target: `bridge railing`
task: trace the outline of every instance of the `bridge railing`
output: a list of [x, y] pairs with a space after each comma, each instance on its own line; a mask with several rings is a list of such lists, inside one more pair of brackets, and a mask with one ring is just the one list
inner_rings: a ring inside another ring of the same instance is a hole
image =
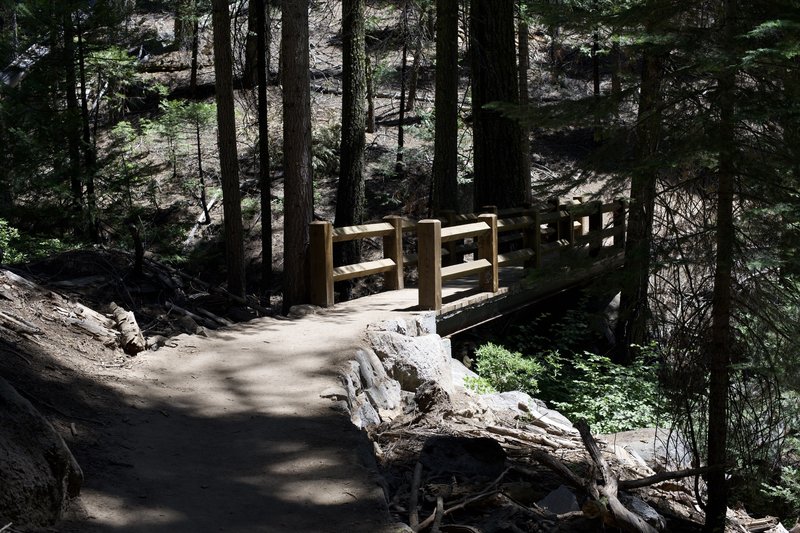
[[[480, 289], [496, 293], [499, 289], [499, 267], [517, 264], [538, 268], [550, 254], [578, 247], [586, 247], [590, 257], [598, 257], [608, 240], [612, 240], [611, 248], [622, 250], [624, 243], [627, 203], [623, 200], [606, 203], [598, 201], [584, 202], [579, 199], [553, 201], [553, 210], [524, 209], [500, 211], [502, 218], [496, 213], [459, 215], [447, 214], [439, 219], [428, 219], [417, 222], [398, 216], [384, 217], [383, 222], [338, 228], [325, 221], [313, 222], [310, 227], [311, 247], [311, 298], [313, 304], [328, 307], [334, 305], [334, 282], [380, 274], [384, 275], [384, 285], [387, 290], [403, 289], [405, 267], [417, 266], [420, 309], [440, 310], [442, 306], [442, 282], [477, 275]], [[382, 238], [383, 258], [339, 267], [333, 267], [333, 243], [366, 238]], [[416, 236], [416, 253], [404, 253], [403, 234]], [[473, 260], [464, 262], [463, 256], [473, 254]]]

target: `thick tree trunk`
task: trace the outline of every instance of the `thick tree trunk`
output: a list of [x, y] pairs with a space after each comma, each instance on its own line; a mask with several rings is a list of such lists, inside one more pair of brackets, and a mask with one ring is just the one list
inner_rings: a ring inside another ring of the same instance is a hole
[[284, 146], [285, 220], [284, 243], [284, 290], [283, 309], [286, 313], [292, 305], [309, 302], [309, 227], [313, 214], [310, 105], [308, 0], [297, 0], [292, 2], [284, 2], [282, 7], [281, 74], [282, 72], [284, 117], [283, 130]]
[[233, 92], [230, 20], [227, 0], [213, 0], [213, 34], [218, 133], [218, 143], [223, 197], [224, 227], [228, 291], [237, 296], [245, 296], [245, 286], [244, 254], [238, 160]]
[[[343, 69], [342, 124], [340, 155], [340, 170], [338, 183], [335, 222], [335, 226], [346, 226], [364, 223], [365, 189], [363, 170], [363, 161], [365, 146], [365, 123], [366, 119], [365, 100], [366, 93], [365, 5], [364, 0], [342, 0]], [[360, 262], [360, 249], [357, 241], [349, 241], [338, 246], [336, 252], [338, 265]], [[349, 297], [350, 287], [349, 282], [345, 288], [345, 296]]]
[[628, 216], [625, 255], [625, 277], [622, 284], [619, 316], [616, 334], [617, 349], [615, 359], [619, 363], [629, 363], [632, 358], [631, 344], [644, 346], [647, 342], [648, 298], [650, 267], [650, 254], [656, 187], [656, 177], [647, 163], [657, 151], [661, 125], [660, 107], [661, 97], [662, 58], [654, 52], [649, 51], [644, 54], [637, 128], [637, 160], [644, 170], [635, 170], [631, 182], [631, 202]]
[[[722, 72], [718, 80], [720, 121], [719, 134], [718, 197], [716, 243], [716, 258], [712, 304], [712, 318], [710, 350], [708, 355], [709, 373], [708, 453], [707, 464], [713, 467], [707, 478], [708, 496], [704, 531], [708, 533], [724, 533], [726, 520], [728, 489], [725, 477], [725, 467], [727, 463], [728, 425], [728, 396], [730, 384], [732, 295], [733, 289], [733, 255], [735, 239], [735, 231], [733, 213], [735, 169], [734, 95], [735, 89], [735, 70], [731, 66]], [[726, 0], [724, 22], [725, 43], [732, 46], [734, 41], [735, 0]]]
[[458, 211], [457, 158], [458, 128], [458, 14], [459, 4], [458, 0], [436, 0], [436, 33], [435, 128], [433, 174], [432, 209], [435, 216], [445, 210]]
[[514, 207], [524, 202], [525, 190], [520, 169], [521, 134], [519, 124], [494, 110], [484, 109], [491, 102], [518, 103], [518, 81], [517, 77], [514, 16], [514, 0], [471, 0], [471, 36], [472, 90], [474, 163], [474, 188], [475, 208], [485, 205], [494, 205], [500, 208]]
[[[519, 103], [523, 106], [528, 105], [529, 101], [529, 95], [528, 76], [530, 64], [529, 37], [529, 26], [521, 15], [518, 25], [518, 48], [519, 52], [518, 63]], [[520, 126], [521, 133], [520, 170], [524, 187], [524, 202], [529, 205], [532, 201], [531, 185], [530, 142], [530, 132], [528, 127]]]
[[265, 0], [254, 0], [254, 8], [257, 12], [257, 42], [258, 112], [259, 138], [258, 148], [259, 152], [259, 180], [260, 188], [262, 264], [261, 271], [261, 296], [262, 304], [269, 308], [272, 283], [272, 222], [270, 161], [267, 88], [269, 72], [269, 64], [267, 51], [269, 42], [269, 27]]

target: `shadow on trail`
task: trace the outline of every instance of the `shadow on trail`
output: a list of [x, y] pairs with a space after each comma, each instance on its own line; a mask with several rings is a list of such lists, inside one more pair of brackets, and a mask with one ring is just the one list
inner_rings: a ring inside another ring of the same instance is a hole
[[[376, 486], [364, 488], [363, 484], [353, 483], [353, 466], [367, 456], [368, 442], [343, 415], [288, 405], [286, 413], [256, 413], [248, 403], [250, 384], [225, 376], [222, 363], [209, 371], [215, 383], [225, 383], [231, 398], [229, 412], [211, 412], [178, 398], [171, 402], [172, 390], [159, 381], [158, 375], [134, 385], [129, 393], [121, 385], [129, 379], [122, 373], [105, 374], [102, 368], [90, 379], [64, 361], [26, 341], [17, 345], [34, 364], [26, 365], [0, 344], [0, 374], [32, 401], [62, 434], [84, 470], [85, 481], [82, 493], [93, 502], [91, 508], [72, 510], [70, 518], [57, 526], [57, 531], [169, 532], [238, 531], [369, 532], [382, 529], [375, 519], [381, 516], [382, 496]], [[300, 381], [325, 370], [317, 368], [295, 378]]]

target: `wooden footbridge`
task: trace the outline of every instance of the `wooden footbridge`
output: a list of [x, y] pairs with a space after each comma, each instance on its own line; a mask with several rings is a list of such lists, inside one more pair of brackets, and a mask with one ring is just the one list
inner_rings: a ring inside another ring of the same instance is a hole
[[[313, 304], [328, 307], [334, 306], [334, 282], [381, 274], [385, 291], [396, 291], [398, 310], [435, 310], [440, 334], [449, 335], [534, 303], [564, 290], [587, 283], [620, 266], [623, 259], [627, 204], [624, 199], [606, 203], [575, 198], [553, 201], [548, 209], [521, 209], [498, 211], [488, 206], [481, 215], [447, 213], [443, 218], [414, 221], [398, 216], [385, 217], [383, 222], [336, 228], [330, 222], [320, 221], [311, 223], [311, 296]], [[333, 247], [335, 243], [369, 238], [382, 240], [383, 258], [350, 265], [333, 267]], [[415, 291], [408, 291], [406, 284], [417, 287]]]

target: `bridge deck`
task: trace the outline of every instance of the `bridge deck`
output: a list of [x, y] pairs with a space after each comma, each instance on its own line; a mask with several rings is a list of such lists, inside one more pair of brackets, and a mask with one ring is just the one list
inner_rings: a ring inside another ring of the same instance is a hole
[[[444, 283], [442, 288], [443, 306], [437, 313], [437, 330], [440, 335], [446, 336], [462, 331], [545, 299], [565, 290], [587, 283], [623, 265], [623, 253], [615, 253], [603, 258], [579, 262], [570, 267], [553, 265], [536, 270], [526, 270], [518, 266], [503, 267], [499, 268], [500, 280], [500, 290], [495, 293], [480, 290], [476, 276], [462, 278]], [[378, 298], [384, 300], [389, 299], [395, 303], [397, 311], [413, 311], [418, 309], [418, 290], [414, 287], [402, 290], [385, 292], [366, 297], [370, 299]]]

